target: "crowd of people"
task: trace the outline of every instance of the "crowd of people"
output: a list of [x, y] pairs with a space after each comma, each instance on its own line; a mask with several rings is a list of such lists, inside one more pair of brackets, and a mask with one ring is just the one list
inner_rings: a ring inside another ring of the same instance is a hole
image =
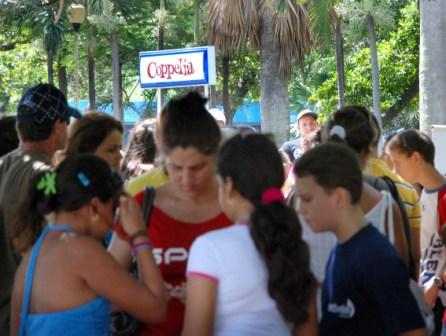
[[0, 126], [6, 128], [0, 161], [0, 335], [164, 335], [168, 336], [333, 335], [446, 335], [446, 178], [434, 167], [435, 147], [428, 135], [414, 129], [401, 131], [387, 141], [381, 156], [377, 148], [382, 134], [378, 122], [364, 106], [344, 106], [322, 121], [316, 113], [308, 109], [299, 112], [295, 128], [300, 136], [278, 147], [269, 135], [247, 130], [228, 132], [224, 111], [206, 108], [206, 99], [194, 91], [169, 100], [155, 120], [143, 120], [132, 129], [127, 148], [122, 149], [124, 127], [119, 121], [102, 112], [80, 113], [69, 106], [63, 92], [49, 84], [40, 84], [25, 91], [19, 103], [16, 118], [0, 119]]

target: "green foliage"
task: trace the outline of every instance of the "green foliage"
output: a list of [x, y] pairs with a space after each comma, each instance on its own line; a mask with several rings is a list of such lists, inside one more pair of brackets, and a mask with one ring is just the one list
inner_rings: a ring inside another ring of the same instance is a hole
[[0, 113], [11, 114], [15, 112], [19, 98], [25, 89], [42, 81], [45, 81], [47, 76], [45, 64], [46, 58], [40, 46], [36, 45], [21, 45], [10, 51], [0, 52]]
[[[395, 31], [391, 32], [388, 39], [378, 43], [378, 52], [380, 72], [381, 104], [383, 111], [395, 104], [401, 97], [404, 92], [416, 79], [418, 75], [419, 51], [419, 13], [415, 0], [402, 10], [402, 16]], [[372, 97], [371, 70], [370, 61], [370, 49], [361, 44], [346, 59], [346, 104], [360, 104], [371, 107]], [[320, 103], [320, 109], [323, 114], [329, 114], [337, 108], [337, 93], [336, 74], [333, 57], [326, 57], [327, 63], [334, 63], [328, 69], [331, 73], [330, 77], [316, 90], [310, 98], [311, 101]]]

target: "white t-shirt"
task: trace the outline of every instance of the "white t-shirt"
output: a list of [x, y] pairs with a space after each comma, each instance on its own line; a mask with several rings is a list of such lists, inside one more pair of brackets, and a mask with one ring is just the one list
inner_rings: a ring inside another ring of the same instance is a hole
[[[440, 274], [446, 262], [445, 256], [446, 252], [441, 236], [441, 232], [443, 231], [446, 224], [446, 184], [435, 190], [424, 189], [421, 195], [420, 202], [422, 212], [420, 234], [420, 240], [421, 254], [419, 284], [423, 286], [428, 286], [435, 276]], [[446, 292], [441, 290], [440, 295], [444, 305], [446, 305]]]
[[280, 314], [273, 299], [269, 295], [267, 291], [267, 269], [253, 242], [247, 225], [235, 225], [228, 228], [212, 231], [197, 238], [191, 247], [187, 267], [187, 276], [192, 274], [205, 277], [218, 283], [216, 313], [214, 323], [214, 335], [219, 336], [272, 336], [291, 335], [291, 326], [287, 324]]

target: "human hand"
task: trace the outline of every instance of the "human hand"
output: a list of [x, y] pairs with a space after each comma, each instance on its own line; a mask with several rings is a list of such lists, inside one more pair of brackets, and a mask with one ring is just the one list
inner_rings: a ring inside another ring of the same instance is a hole
[[123, 230], [126, 236], [132, 236], [136, 232], [140, 230], [145, 228], [140, 208], [133, 198], [129, 197], [130, 196], [121, 195], [119, 201], [119, 208], [117, 209], [118, 213], [117, 223]]
[[179, 300], [183, 303], [185, 303], [186, 295], [186, 284], [184, 281], [183, 283], [177, 286], [173, 286], [167, 283], [165, 283], [165, 285], [167, 289], [169, 298], [175, 298]]

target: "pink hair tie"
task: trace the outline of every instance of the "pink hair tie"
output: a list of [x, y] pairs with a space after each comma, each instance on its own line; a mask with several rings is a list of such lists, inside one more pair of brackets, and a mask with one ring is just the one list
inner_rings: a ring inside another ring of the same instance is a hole
[[261, 203], [265, 205], [267, 205], [273, 202], [278, 202], [283, 203], [285, 199], [281, 189], [277, 188], [269, 188], [263, 192], [261, 199]]

